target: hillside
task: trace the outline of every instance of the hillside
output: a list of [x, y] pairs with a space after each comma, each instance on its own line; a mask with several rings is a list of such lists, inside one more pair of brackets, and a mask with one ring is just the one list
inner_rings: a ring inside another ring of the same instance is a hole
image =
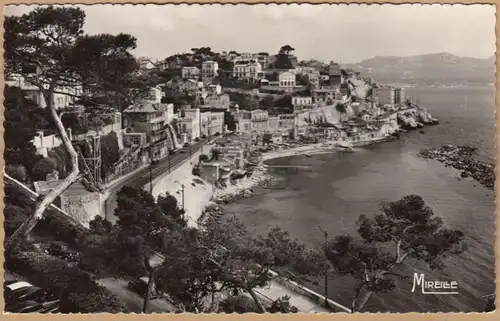
[[431, 54], [405, 57], [385, 56], [380, 56], [364, 60], [356, 64], [346, 64], [342, 67], [349, 68], [359, 71], [363, 74], [373, 78], [378, 82], [395, 82], [419, 85], [486, 85], [494, 81], [495, 65], [495, 57], [493, 56], [487, 59], [483, 59], [466, 57], [460, 57], [446, 53], [440, 53], [436, 54]]

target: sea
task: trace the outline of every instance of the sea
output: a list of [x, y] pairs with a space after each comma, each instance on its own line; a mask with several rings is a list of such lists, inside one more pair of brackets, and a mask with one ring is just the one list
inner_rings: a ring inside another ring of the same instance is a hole
[[[406, 91], [440, 121], [439, 125], [405, 133], [399, 140], [358, 148], [355, 153], [334, 153], [308, 156], [296, 156], [270, 160], [268, 164], [285, 165], [311, 165], [313, 170], [283, 169], [272, 169], [275, 178], [272, 183], [273, 189], [259, 189], [252, 198], [240, 200], [227, 206], [227, 211], [240, 219], [252, 233], [265, 235], [271, 227], [277, 226], [289, 232], [291, 236], [310, 247], [321, 246], [325, 236], [317, 227], [326, 230], [331, 237], [343, 234], [356, 235], [356, 219], [362, 214], [370, 216], [378, 214], [380, 201], [395, 201], [408, 194], [419, 194], [448, 227], [465, 232], [468, 249], [462, 255], [446, 257], [443, 270], [432, 270], [423, 262], [409, 260], [397, 271], [409, 278], [397, 280], [397, 287], [394, 291], [373, 295], [365, 305], [364, 312], [478, 312], [483, 310], [484, 302], [481, 297], [495, 292], [494, 251], [495, 233], [494, 192], [469, 179], [460, 179], [458, 171], [437, 161], [416, 157], [420, 150], [450, 144], [474, 146], [478, 148], [478, 159], [494, 163], [494, 142], [495, 120], [494, 87], [464, 87], [460, 88], [411, 88]], [[327, 297], [350, 308], [357, 284], [351, 276], [330, 275]], [[458, 281], [458, 295], [435, 295], [423, 294], [420, 289], [412, 292], [414, 273], [424, 274], [426, 280]], [[307, 285], [322, 295], [325, 291], [323, 282]]]

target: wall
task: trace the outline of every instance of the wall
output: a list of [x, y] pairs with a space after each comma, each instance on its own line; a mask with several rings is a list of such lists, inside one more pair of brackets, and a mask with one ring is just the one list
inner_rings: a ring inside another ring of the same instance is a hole
[[55, 134], [52, 135], [46, 136], [35, 136], [33, 140], [32, 141], [37, 150], [37, 154], [41, 155], [46, 158], [48, 154], [49, 151], [63, 144], [62, 140]]
[[101, 205], [101, 195], [97, 192], [92, 193], [90, 192], [84, 194], [67, 196], [63, 193], [61, 196], [61, 204], [62, 210], [66, 212], [73, 218], [80, 222], [83, 226], [88, 226], [89, 222], [95, 218], [95, 217], [100, 215]]

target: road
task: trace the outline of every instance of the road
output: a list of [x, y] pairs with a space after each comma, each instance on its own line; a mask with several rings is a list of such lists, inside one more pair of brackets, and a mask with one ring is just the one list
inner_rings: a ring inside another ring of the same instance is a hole
[[[166, 172], [174, 170], [193, 154], [195, 153], [208, 143], [208, 139], [203, 139], [198, 142], [185, 149], [185, 153], [178, 152], [174, 155], [170, 155], [161, 160], [157, 164], [151, 165], [138, 171], [127, 178], [118, 182], [110, 187], [107, 192], [108, 196], [105, 203], [105, 216], [108, 221], [115, 223], [116, 219], [113, 215], [114, 210], [116, 206], [116, 199], [118, 191], [125, 186], [140, 189], [144, 188], [150, 181], [162, 175]], [[192, 152], [188, 152], [190, 148]]]

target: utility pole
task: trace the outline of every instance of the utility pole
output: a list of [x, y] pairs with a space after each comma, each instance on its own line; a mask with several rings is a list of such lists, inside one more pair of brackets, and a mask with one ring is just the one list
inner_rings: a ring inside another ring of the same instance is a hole
[[[329, 305], [328, 302], [328, 268], [329, 267], [325, 266], [324, 277], [325, 297], [325, 299], [324, 304], [327, 309]], [[326, 258], [326, 254], [328, 242], [328, 233], [320, 227], [318, 225], [317, 229], [324, 233], [324, 248], [325, 256]]]

